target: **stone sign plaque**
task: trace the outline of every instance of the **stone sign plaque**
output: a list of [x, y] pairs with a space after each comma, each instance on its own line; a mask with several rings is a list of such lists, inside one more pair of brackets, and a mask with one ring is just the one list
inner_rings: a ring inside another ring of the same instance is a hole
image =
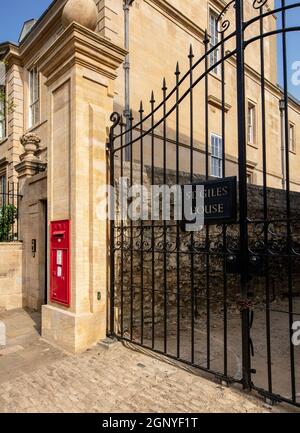
[[[192, 184], [193, 192], [193, 211], [196, 206], [196, 193], [197, 195], [196, 185], [203, 186], [202, 192], [204, 195], [204, 221], [205, 225], [236, 223], [237, 221], [237, 177], [228, 177], [226, 178], [194, 183]], [[186, 224], [191, 224], [192, 221], [183, 220], [183, 229], [185, 229]]]

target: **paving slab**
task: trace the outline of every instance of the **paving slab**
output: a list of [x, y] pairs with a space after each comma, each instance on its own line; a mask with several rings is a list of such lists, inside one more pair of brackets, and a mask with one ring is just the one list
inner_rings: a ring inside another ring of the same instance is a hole
[[229, 413], [296, 411], [293, 407], [285, 406], [278, 406], [271, 408], [253, 394], [247, 394], [234, 387], [227, 388], [206, 378], [192, 369], [164, 358], [139, 349], [132, 345], [117, 343], [108, 349], [104, 344], [100, 344], [81, 354], [74, 356], [61, 351], [42, 340], [39, 333], [40, 319], [38, 314], [22, 310], [8, 313], [0, 313], [0, 320], [4, 321], [8, 328], [8, 344], [0, 356], [0, 413], [53, 413], [60, 412], [85, 413], [104, 412], [115, 413], [120, 412], [179, 413], [214, 413], [218, 412]]

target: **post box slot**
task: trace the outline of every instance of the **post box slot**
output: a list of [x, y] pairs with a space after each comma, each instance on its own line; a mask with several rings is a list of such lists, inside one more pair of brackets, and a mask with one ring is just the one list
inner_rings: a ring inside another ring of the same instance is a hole
[[58, 232], [53, 232], [53, 236], [56, 237], [63, 237], [65, 236], [65, 232], [63, 231], [56, 231]]

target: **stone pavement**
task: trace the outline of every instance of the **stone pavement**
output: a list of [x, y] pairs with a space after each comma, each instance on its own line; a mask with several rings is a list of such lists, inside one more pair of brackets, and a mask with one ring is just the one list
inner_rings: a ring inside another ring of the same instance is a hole
[[[0, 313], [0, 320], [4, 321], [7, 327], [8, 346], [0, 351], [0, 412], [163, 412], [191, 412], [195, 413], [208, 412], [271, 412], [272, 410], [260, 400], [251, 395], [245, 394], [234, 388], [225, 388], [205, 378], [185, 367], [176, 365], [172, 362], [131, 347], [126, 347], [120, 343], [113, 345], [109, 350], [99, 345], [77, 356], [68, 355], [44, 342], [39, 335], [40, 319], [39, 314], [19, 310], [12, 312]], [[278, 406], [272, 411], [293, 411], [290, 407]]]

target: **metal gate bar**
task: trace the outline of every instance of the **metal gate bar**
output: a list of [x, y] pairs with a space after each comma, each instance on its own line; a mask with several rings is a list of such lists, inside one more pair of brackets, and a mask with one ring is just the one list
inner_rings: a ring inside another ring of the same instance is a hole
[[[294, 273], [300, 253], [295, 245], [295, 235], [300, 229], [300, 219], [293, 215], [289, 143], [289, 110], [291, 98], [288, 91], [287, 50], [287, 33], [300, 31], [300, 27], [287, 27], [287, 11], [300, 10], [300, 3], [286, 4], [286, 0], [281, 0], [281, 6], [271, 11], [265, 7], [268, 0], [253, 0], [252, 5], [256, 15], [245, 21], [243, 0], [231, 0], [220, 14], [217, 21], [220, 38], [214, 46], [206, 31], [203, 43], [204, 54], [196, 61], [192, 46], [188, 55], [189, 69], [185, 74], [181, 74], [178, 62], [175, 73], [175, 87], [169, 92], [165, 78], [162, 87], [162, 102], [158, 104], [152, 91], [150, 101], [150, 113], [145, 116], [145, 105], [141, 103], [135, 125], [133, 111], [125, 123], [119, 113], [113, 113], [109, 147], [110, 163], [110, 182], [119, 197], [123, 187], [117, 178], [128, 177], [128, 188], [140, 183], [141, 187], [149, 188], [149, 183], [166, 185], [173, 183], [180, 185], [211, 181], [211, 152], [209, 95], [212, 71], [220, 70], [221, 173], [223, 179], [228, 175], [226, 140], [226, 131], [230, 126], [226, 116], [226, 79], [229, 62], [236, 62], [236, 97], [239, 210], [236, 222], [206, 225], [202, 233], [184, 232], [181, 222], [167, 222], [153, 219], [134, 221], [120, 214], [120, 203], [116, 199], [115, 218], [110, 224], [110, 322], [108, 334], [207, 372], [229, 383], [241, 383], [245, 389], [254, 389], [270, 400], [287, 402], [300, 407], [297, 379], [295, 348], [292, 342], [294, 318], [299, 315], [295, 309]], [[279, 216], [271, 212], [271, 204], [269, 178], [267, 120], [268, 112], [265, 40], [280, 35], [282, 40], [283, 86], [282, 92], [285, 148], [285, 203]], [[260, 78], [261, 136], [262, 178], [262, 216], [252, 215], [247, 172], [246, 85], [245, 51], [259, 41]], [[291, 398], [287, 397], [284, 390], [277, 391], [275, 384], [273, 314], [283, 314], [288, 314], [289, 353]], [[261, 337], [266, 342], [265, 368], [253, 369], [257, 362], [255, 328], [258, 311], [252, 300], [258, 279], [263, 282], [265, 336]], [[279, 261], [287, 289], [288, 311], [272, 308], [277, 276], [275, 258]], [[241, 344], [236, 343], [234, 331], [235, 319], [231, 310], [233, 298], [239, 296], [234, 305], [240, 309]], [[281, 16], [281, 27], [265, 31], [265, 21], [272, 13]], [[233, 374], [233, 354], [242, 357], [242, 372]], [[204, 128], [203, 143], [199, 137], [199, 107], [203, 109]], [[282, 247], [277, 246], [276, 226], [286, 230]], [[259, 33], [246, 38], [246, 30], [258, 24]], [[229, 34], [228, 29], [234, 24], [225, 15], [231, 11], [236, 28]], [[260, 386], [257, 372], [266, 378], [266, 385]], [[174, 157], [170, 163], [170, 148]], [[181, 120], [186, 113], [186, 124]], [[220, 343], [218, 331], [223, 335]]]

